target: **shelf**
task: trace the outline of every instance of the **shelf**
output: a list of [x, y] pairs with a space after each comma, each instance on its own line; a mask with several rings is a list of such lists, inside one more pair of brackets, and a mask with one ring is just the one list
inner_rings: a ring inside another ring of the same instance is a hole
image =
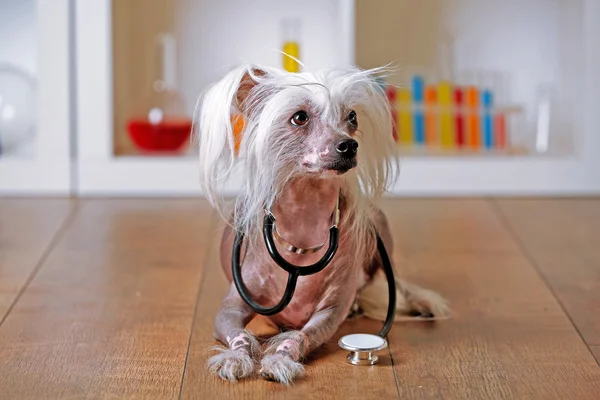
[[[544, 157], [447, 157], [442, 158], [404, 157], [401, 161], [401, 172], [398, 184], [391, 190], [389, 194], [409, 196], [429, 196], [504, 195], [543, 194], [562, 195], [574, 192], [583, 193], [593, 193], [600, 190], [600, 183], [594, 173], [581, 174], [579, 161], [573, 157], [566, 157], [559, 159]], [[198, 160], [177, 158], [160, 158], [119, 157], [108, 165], [102, 162], [86, 163], [80, 170], [80, 192], [85, 196], [197, 196], [202, 194], [198, 182]], [[237, 195], [243, 184], [243, 174], [239, 173], [239, 164], [229, 181], [223, 186], [221, 193], [225, 196]]]
[[[373, 67], [392, 62], [404, 70], [419, 66], [422, 36], [431, 34], [430, 43], [437, 44], [440, 34], [438, 28], [450, 21], [453, 28], [462, 29], [477, 43], [469, 61], [464, 56], [459, 69], [501, 70], [511, 72], [510, 93], [500, 104], [523, 104], [527, 127], [510, 130], [521, 134], [509, 139], [509, 144], [535, 150], [535, 130], [530, 129], [536, 120], [536, 85], [545, 81], [559, 83], [560, 91], [556, 105], [558, 124], [549, 141], [559, 147], [544, 154], [517, 152], [498, 154], [403, 151], [400, 179], [392, 194], [412, 196], [582, 194], [600, 191], [598, 153], [600, 117], [596, 112], [600, 107], [595, 93], [600, 93], [600, 78], [593, 72], [599, 64], [600, 6], [593, 0], [555, 1], [548, 6], [544, 0], [493, 2], [431, 0], [432, 7], [450, 8], [450, 19], [443, 12], [425, 16], [420, 31], [411, 33], [412, 22], [422, 20], [406, 10], [421, 7], [419, 2], [382, 1], [376, 8], [365, 2], [346, 0], [311, 1], [305, 8], [317, 10], [305, 17], [310, 19], [318, 15], [319, 29], [313, 30], [304, 48], [312, 53], [312, 66], [357, 64], [361, 67]], [[113, 40], [113, 13], [110, 0], [76, 0], [76, 40], [78, 162], [77, 191], [85, 196], [200, 196], [198, 163], [194, 155], [181, 157], [133, 155], [131, 150], [118, 149], [117, 139], [126, 137], [116, 129], [126, 118], [115, 101], [118, 89], [144, 79], [127, 71], [118, 78], [117, 64], [127, 65], [126, 59], [117, 60]], [[187, 107], [193, 108], [196, 97], [207, 85], [221, 78], [227, 70], [242, 60], [279, 66], [280, 58], [268, 48], [278, 48], [277, 26], [282, 17], [297, 10], [292, 1], [268, 0], [259, 4], [238, 0], [230, 2], [179, 0], [190, 8], [180, 32], [185, 38], [180, 54], [186, 54], [180, 73]], [[224, 195], [237, 194], [242, 186], [242, 174], [235, 174], [223, 188]], [[493, 22], [489, 19], [505, 9], [523, 11], [516, 17]], [[433, 16], [441, 20], [430, 33], [425, 29]], [[424, 60], [430, 57], [434, 66], [439, 55], [427, 48]], [[253, 29], [262, 18], [265, 30]], [[392, 84], [403, 85], [401, 73]], [[401, 7], [400, 13], [388, 8]], [[146, 0], [131, 0], [144, 5]], [[329, 31], [332, 36], [322, 40]], [[135, 29], [130, 23], [123, 26]]]

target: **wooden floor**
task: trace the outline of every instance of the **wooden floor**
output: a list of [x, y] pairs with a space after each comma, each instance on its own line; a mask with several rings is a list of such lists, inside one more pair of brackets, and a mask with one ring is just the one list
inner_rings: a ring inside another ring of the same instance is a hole
[[[390, 350], [375, 367], [355, 367], [345, 363], [345, 353], [334, 344], [340, 335], [355, 331], [377, 332], [381, 324], [364, 319], [346, 323], [331, 342], [309, 359], [305, 378], [288, 388], [258, 379], [230, 385], [208, 374], [204, 364], [211, 353], [213, 320], [227, 287], [216, 256], [222, 222], [202, 200], [30, 200], [2, 199], [0, 203], [0, 399], [148, 398], [153, 399], [285, 398], [386, 399], [600, 399], [600, 199], [522, 200], [467, 199], [455, 200], [388, 200], [384, 204], [397, 244], [394, 257], [402, 274], [409, 280], [438, 291], [451, 301], [454, 318], [434, 324], [423, 322], [398, 323], [389, 334]], [[252, 327], [261, 334], [270, 333], [256, 320]]]

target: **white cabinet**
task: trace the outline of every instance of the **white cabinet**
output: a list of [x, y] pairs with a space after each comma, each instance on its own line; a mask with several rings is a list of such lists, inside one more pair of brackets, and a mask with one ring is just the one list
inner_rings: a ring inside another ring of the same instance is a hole
[[71, 187], [70, 141], [72, 137], [71, 124], [72, 111], [70, 78], [69, 74], [71, 33], [69, 28], [70, 18], [69, 0], [0, 0], [0, 147], [0, 194], [17, 195], [39, 194], [46, 195], [69, 195]]
[[[187, 116], [191, 117], [197, 95], [230, 67], [242, 61], [280, 65], [281, 25], [284, 18], [301, 19], [301, 58], [312, 68], [356, 63], [365, 68], [392, 61], [402, 71], [415, 67], [406, 63], [419, 35], [409, 26], [411, 20], [423, 28], [431, 14], [428, 8], [438, 3], [443, 11], [434, 15], [441, 20], [430, 26], [451, 26], [455, 35], [471, 35], [454, 53], [443, 55], [461, 68], [499, 68], [515, 78], [511, 81], [515, 102], [523, 104], [530, 123], [527, 135], [536, 135], [535, 120], [540, 107], [532, 97], [533, 85], [546, 79], [559, 88], [559, 98], [552, 111], [557, 115], [566, 115], [571, 124], [562, 128], [566, 135], [551, 137], [552, 143], [569, 143], [561, 150], [542, 153], [506, 154], [487, 153], [442, 155], [411, 153], [403, 157], [400, 180], [392, 193], [406, 195], [480, 195], [579, 194], [600, 193], [600, 2], [593, 0], [518, 1], [436, 0], [427, 3], [402, 0], [372, 2], [365, 0], [268, 0], [252, 1], [181, 0], [165, 1], [143, 0], [74, 0], [74, 27], [69, 37], [67, 0], [38, 0], [37, 5], [46, 11], [37, 15], [40, 114], [36, 156], [29, 160], [0, 158], [0, 189], [67, 191], [69, 184], [69, 123], [76, 121], [74, 144], [76, 163], [73, 167], [74, 189], [79, 195], [199, 195], [198, 172], [193, 145], [174, 154], [148, 154], [136, 148], [126, 128], [132, 109], [153, 86], [162, 67], [158, 39], [165, 33], [176, 39], [174, 77]], [[71, 109], [69, 77], [69, 41], [73, 40], [74, 96]], [[234, 177], [225, 190], [235, 194], [240, 184]], [[430, 36], [434, 44], [447, 38]], [[490, 44], [483, 52], [477, 43]], [[403, 14], [393, 15], [388, 6]], [[71, 120], [69, 110], [76, 114]]]

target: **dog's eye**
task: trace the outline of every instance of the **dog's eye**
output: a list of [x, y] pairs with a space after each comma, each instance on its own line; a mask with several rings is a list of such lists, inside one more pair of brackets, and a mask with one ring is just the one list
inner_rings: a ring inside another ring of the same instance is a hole
[[309, 115], [304, 111], [297, 111], [292, 117], [290, 121], [291, 124], [295, 126], [302, 126], [306, 124], [309, 120]]
[[355, 128], [359, 127], [358, 126], [358, 121], [356, 113], [353, 109], [348, 115], [347, 120], [350, 125]]

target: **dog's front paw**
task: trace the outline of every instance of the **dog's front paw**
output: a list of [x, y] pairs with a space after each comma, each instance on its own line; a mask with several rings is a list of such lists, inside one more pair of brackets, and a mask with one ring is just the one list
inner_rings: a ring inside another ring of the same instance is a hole
[[261, 365], [260, 373], [265, 379], [279, 382], [288, 386], [295, 378], [302, 376], [304, 373], [304, 366], [299, 362], [293, 360], [292, 358], [285, 354], [279, 353], [267, 355], [263, 358]]
[[211, 372], [216, 374], [223, 379], [234, 382], [238, 380], [251, 376], [254, 372], [255, 366], [255, 362], [251, 356], [245, 351], [241, 349], [233, 350], [220, 346], [214, 348], [219, 351], [219, 353], [211, 357], [208, 362], [208, 366]]

